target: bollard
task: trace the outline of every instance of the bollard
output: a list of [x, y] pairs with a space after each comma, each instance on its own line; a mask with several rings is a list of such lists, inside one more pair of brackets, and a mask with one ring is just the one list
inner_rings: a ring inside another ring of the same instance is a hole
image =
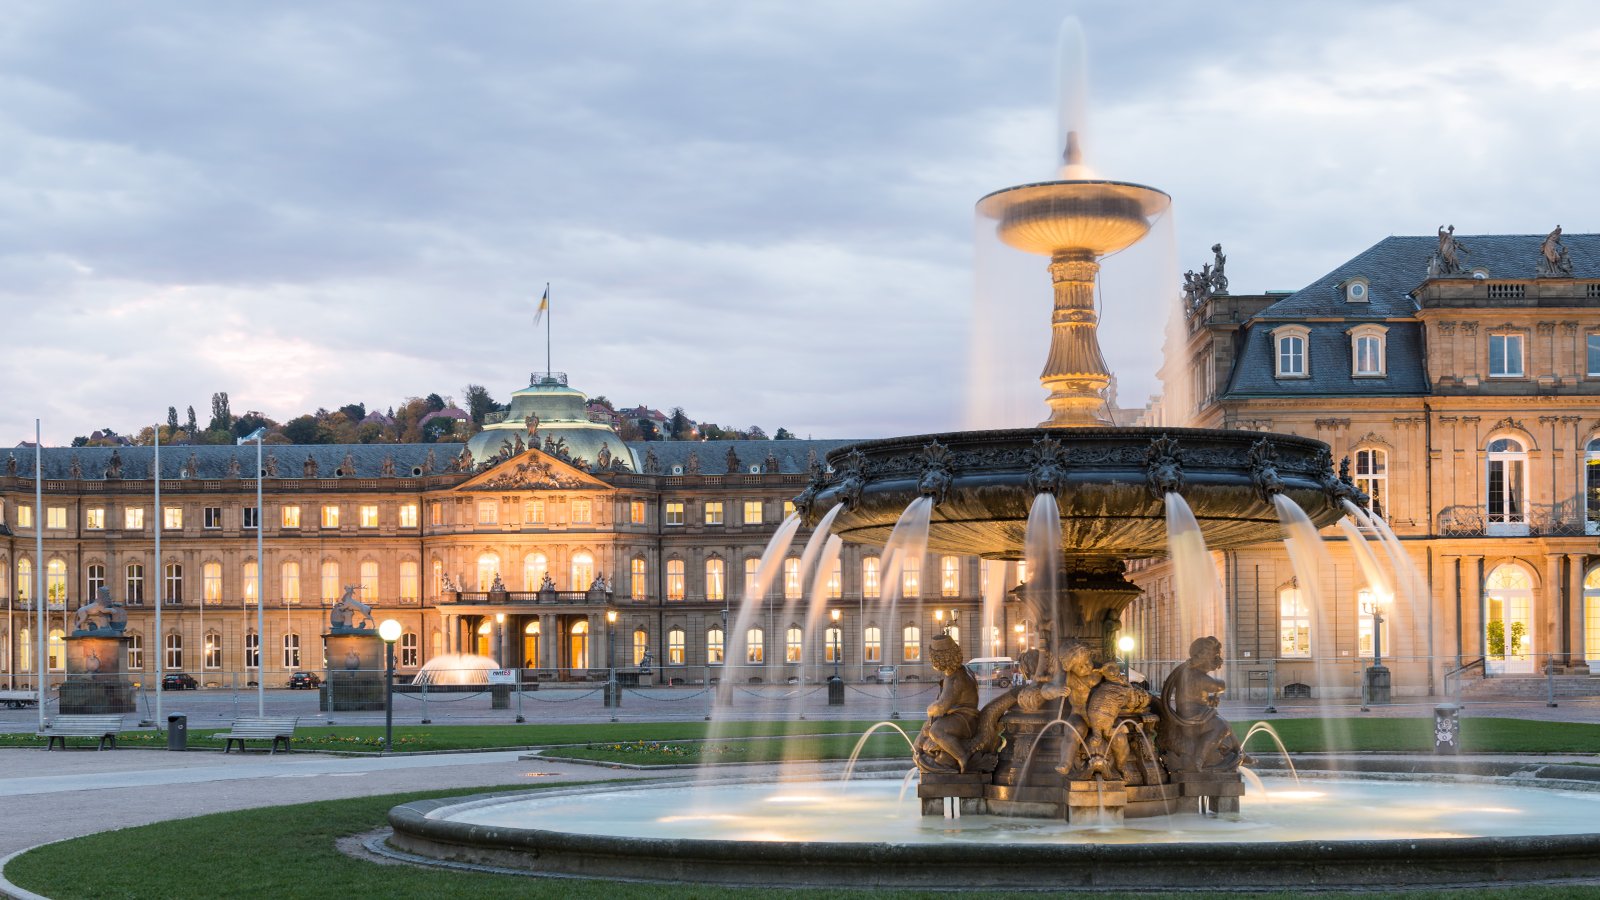
[[1435, 706], [1434, 711], [1435, 740], [1434, 753], [1440, 755], [1455, 755], [1459, 753], [1459, 718], [1461, 707], [1453, 703], [1446, 703]]
[[832, 706], [840, 706], [844, 705], [844, 683], [841, 677], [837, 675], [832, 675], [827, 682], [827, 705]]
[[172, 751], [185, 751], [187, 747], [187, 715], [175, 714], [167, 716], [168, 727], [167, 732], [167, 750]]

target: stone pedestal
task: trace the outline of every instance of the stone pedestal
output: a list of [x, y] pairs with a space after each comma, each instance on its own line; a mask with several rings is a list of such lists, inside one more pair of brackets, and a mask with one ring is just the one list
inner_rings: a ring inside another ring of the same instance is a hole
[[324, 711], [382, 711], [385, 707], [385, 672], [384, 643], [375, 631], [365, 630], [325, 633], [328, 665], [321, 706]]
[[1236, 772], [1198, 773], [1172, 772], [1169, 776], [1173, 784], [1177, 786], [1187, 808], [1196, 809], [1203, 814], [1239, 813], [1239, 798], [1244, 795], [1245, 789], [1242, 777]]
[[112, 714], [135, 712], [134, 691], [123, 670], [128, 639], [122, 636], [74, 635], [64, 638], [66, 654], [66, 680], [60, 685], [59, 707], [62, 714]]

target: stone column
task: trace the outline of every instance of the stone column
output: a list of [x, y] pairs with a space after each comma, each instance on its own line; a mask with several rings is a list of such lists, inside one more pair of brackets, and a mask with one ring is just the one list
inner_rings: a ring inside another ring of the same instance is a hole
[[1485, 629], [1486, 603], [1483, 592], [1484, 560], [1483, 556], [1463, 556], [1461, 577], [1463, 582], [1463, 618], [1471, 629], [1475, 629], [1476, 633], [1464, 628], [1464, 637], [1467, 648], [1466, 653], [1469, 657], [1487, 657], [1487, 650]]
[[1546, 607], [1544, 616], [1546, 636], [1546, 666], [1559, 667], [1565, 663], [1562, 655], [1565, 645], [1562, 598], [1565, 593], [1562, 577], [1562, 554], [1550, 553], [1546, 555], [1545, 601]]
[[586, 668], [591, 669], [603, 668], [605, 664], [605, 648], [606, 638], [604, 617], [594, 612], [587, 615], [588, 627], [588, 656]]
[[1583, 587], [1586, 559], [1584, 554], [1569, 554], [1568, 594], [1571, 601], [1569, 611], [1569, 673], [1588, 675], [1590, 671], [1586, 645], [1587, 636], [1586, 609]]

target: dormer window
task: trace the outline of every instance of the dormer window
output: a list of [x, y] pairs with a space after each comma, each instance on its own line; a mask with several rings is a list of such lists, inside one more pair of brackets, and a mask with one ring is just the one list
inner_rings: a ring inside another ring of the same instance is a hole
[[1489, 373], [1491, 377], [1520, 377], [1524, 375], [1523, 360], [1524, 337], [1520, 332], [1499, 331], [1489, 333]]
[[1365, 378], [1384, 377], [1386, 373], [1386, 327], [1374, 324], [1366, 324], [1350, 329], [1352, 357], [1352, 376]]
[[1343, 298], [1349, 303], [1370, 303], [1370, 285], [1366, 277], [1358, 276], [1345, 281], [1342, 285]]
[[1276, 348], [1276, 378], [1309, 378], [1309, 329], [1301, 325], [1287, 325], [1277, 328], [1272, 332]]

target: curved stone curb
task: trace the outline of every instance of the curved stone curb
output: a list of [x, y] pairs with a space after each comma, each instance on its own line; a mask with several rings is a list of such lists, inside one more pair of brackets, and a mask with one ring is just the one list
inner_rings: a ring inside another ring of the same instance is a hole
[[4, 870], [9, 863], [21, 855], [53, 842], [46, 843], [16, 851], [0, 859], [0, 897], [9, 898], [15, 898], [15, 900], [48, 900], [50, 899], [26, 890], [9, 881], [4, 874]]

